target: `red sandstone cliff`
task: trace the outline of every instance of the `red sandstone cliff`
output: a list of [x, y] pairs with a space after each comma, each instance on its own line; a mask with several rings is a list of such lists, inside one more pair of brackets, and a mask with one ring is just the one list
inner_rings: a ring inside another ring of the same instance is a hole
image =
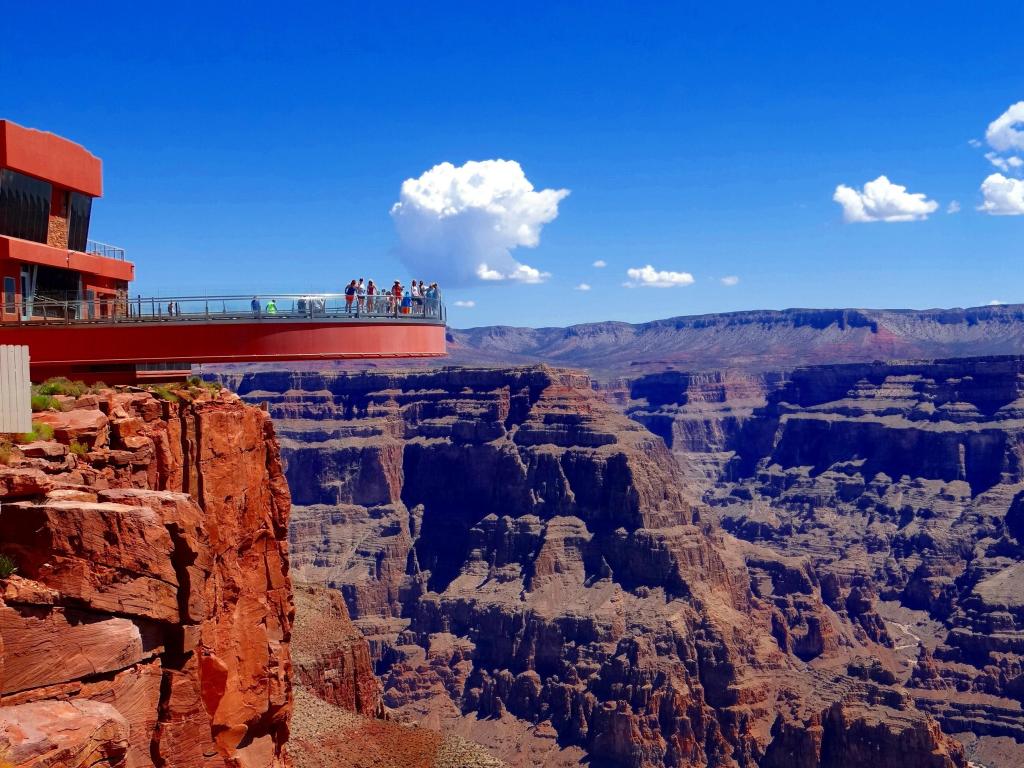
[[17, 562], [17, 574], [0, 581], [0, 763], [44, 767], [169, 768], [277, 768], [289, 765], [285, 749], [292, 698], [289, 644], [293, 612], [288, 566], [287, 530], [290, 503], [273, 429], [267, 414], [232, 395], [195, 388], [177, 392], [177, 402], [163, 401], [144, 391], [111, 390], [62, 401], [63, 411], [36, 415], [55, 428], [56, 441], [24, 445], [0, 471], [0, 551]]

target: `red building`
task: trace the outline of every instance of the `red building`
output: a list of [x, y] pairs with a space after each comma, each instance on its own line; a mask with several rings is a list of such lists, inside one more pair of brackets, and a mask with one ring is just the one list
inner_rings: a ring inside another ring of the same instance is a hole
[[34, 381], [53, 375], [112, 383], [187, 372], [196, 363], [439, 356], [445, 354], [444, 308], [439, 299], [424, 299], [407, 306], [389, 297], [349, 301], [341, 294], [255, 296], [145, 297], [130, 294], [135, 265], [125, 259], [124, 250], [89, 240], [89, 226], [93, 200], [102, 194], [102, 161], [80, 146], [59, 136], [0, 121], [0, 344], [28, 344]]

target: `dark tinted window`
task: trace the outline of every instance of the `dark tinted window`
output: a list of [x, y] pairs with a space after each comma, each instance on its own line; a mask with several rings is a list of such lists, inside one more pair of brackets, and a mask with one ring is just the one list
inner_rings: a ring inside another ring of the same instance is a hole
[[14, 277], [4, 277], [4, 311], [9, 314], [14, 314], [16, 311], [16, 281]]
[[51, 198], [51, 185], [47, 182], [32, 178], [10, 170], [0, 170], [0, 234], [43, 243], [47, 241], [48, 222]]
[[91, 210], [92, 198], [73, 191], [70, 196], [70, 204], [68, 234], [68, 249], [85, 252], [87, 243]]

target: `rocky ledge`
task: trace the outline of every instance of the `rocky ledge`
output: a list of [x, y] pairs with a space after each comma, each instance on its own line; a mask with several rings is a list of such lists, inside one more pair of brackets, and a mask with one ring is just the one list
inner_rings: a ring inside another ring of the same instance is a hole
[[120, 388], [76, 397], [56, 397], [59, 409], [36, 414], [36, 419], [52, 427], [56, 439], [16, 447], [0, 470], [0, 552], [12, 561], [0, 578], [0, 764], [38, 768], [197, 768], [275, 768], [287, 765], [286, 747], [292, 699], [289, 641], [293, 614], [286, 540], [290, 502], [273, 428], [268, 415], [227, 392], [201, 388], [149, 391]]
[[895, 680], [879, 619], [867, 609], [855, 621], [833, 606], [832, 584], [819, 580], [807, 557], [788, 557], [759, 544], [739, 541], [719, 529], [662, 440], [616, 410], [595, 393], [589, 378], [577, 373], [535, 367], [503, 370], [453, 369], [429, 373], [336, 375], [267, 373], [225, 377], [247, 400], [266, 402], [278, 426], [296, 507], [291, 528], [293, 563], [302, 580], [341, 592], [382, 674], [384, 703], [399, 716], [474, 738], [512, 766], [612, 765], [617, 766], [863, 766], [868, 755], [877, 768], [964, 768], [963, 751]]

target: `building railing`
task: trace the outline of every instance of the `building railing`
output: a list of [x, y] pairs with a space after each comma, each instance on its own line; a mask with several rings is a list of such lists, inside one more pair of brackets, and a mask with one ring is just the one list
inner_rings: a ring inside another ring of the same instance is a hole
[[87, 240], [86, 253], [119, 260], [124, 261], [126, 257], [125, 249], [119, 247], [93, 240]]
[[348, 297], [342, 294], [265, 295], [190, 297], [133, 297], [98, 296], [93, 299], [78, 299], [63, 301], [37, 297], [24, 312], [18, 301], [3, 309], [9, 314], [15, 314], [20, 319], [6, 319], [0, 325], [60, 325], [180, 322], [258, 321], [262, 322], [312, 320], [341, 322], [363, 320], [445, 324], [446, 308], [439, 298], [396, 298], [387, 294], [361, 297]]

